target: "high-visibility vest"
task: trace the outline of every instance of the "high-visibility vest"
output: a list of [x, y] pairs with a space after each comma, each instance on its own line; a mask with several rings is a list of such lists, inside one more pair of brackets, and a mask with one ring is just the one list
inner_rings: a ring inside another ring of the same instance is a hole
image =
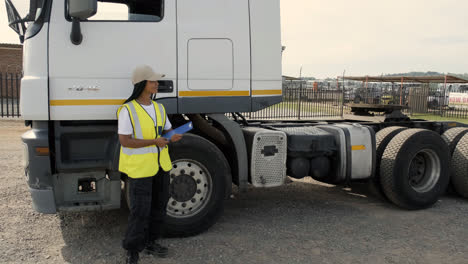
[[[133, 148], [121, 147], [119, 163], [119, 171], [120, 171], [126, 174], [131, 178], [144, 178], [154, 176], [158, 171], [160, 166], [165, 171], [169, 171], [172, 169], [172, 165], [167, 146], [162, 149], [155, 145], [151, 145], [143, 148]], [[119, 107], [117, 114], [118, 117], [123, 107], [127, 108], [133, 128], [133, 138], [138, 139], [147, 139], [145, 140], [155, 139], [161, 137], [166, 121], [166, 113], [163, 105], [152, 101], [155, 109], [156, 117], [156, 125], [152, 118], [140, 104], [134, 100], [133, 100]]]

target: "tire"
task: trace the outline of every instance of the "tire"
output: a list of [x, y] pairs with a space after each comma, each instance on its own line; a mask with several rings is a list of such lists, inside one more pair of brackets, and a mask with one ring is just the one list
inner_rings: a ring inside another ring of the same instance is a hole
[[387, 198], [395, 204], [403, 208], [413, 210], [426, 208], [434, 204], [445, 191], [449, 182], [450, 168], [450, 155], [448, 146], [438, 134], [432, 131], [421, 129], [408, 129], [397, 134], [389, 143], [383, 154], [380, 166], [380, 172], [382, 188]]
[[453, 183], [453, 187], [457, 193], [463, 197], [468, 198], [468, 134], [465, 134], [459, 141], [455, 148], [452, 158], [452, 170], [451, 179]]
[[385, 149], [389, 143], [393, 138], [395, 136], [407, 128], [403, 127], [394, 126], [392, 127], [388, 127], [381, 130], [376, 133], [376, 172], [374, 176], [370, 182], [370, 188], [373, 194], [380, 197], [385, 197], [381, 184], [380, 175], [380, 165], [383, 154]]
[[467, 133], [468, 133], [468, 128], [464, 127], [455, 127], [457, 128], [453, 128], [446, 130], [442, 136], [442, 137], [449, 147], [450, 153], [452, 155], [460, 139]]
[[[455, 127], [457, 128], [453, 128], [446, 130], [442, 136], [442, 137], [449, 147], [449, 150], [452, 158], [455, 148], [460, 140], [464, 135], [468, 133], [468, 128], [464, 127]], [[456, 192], [454, 186], [452, 179], [451, 179], [447, 189], [447, 193], [449, 194], [453, 194]], [[451, 174], [451, 178], [452, 178], [453, 177]]]
[[[171, 185], [170, 189], [171, 197], [168, 204], [165, 230], [166, 236], [177, 237], [184, 237], [198, 234], [206, 230], [216, 223], [222, 214], [224, 209], [224, 201], [230, 191], [232, 180], [231, 171], [228, 163], [223, 153], [211, 142], [199, 136], [191, 134], [185, 134], [181, 141], [174, 143], [170, 146], [170, 155], [174, 167], [171, 171]], [[180, 186], [191, 182], [196, 184], [196, 192], [192, 195], [188, 194], [189, 197], [182, 197], [187, 196], [188, 188], [182, 193], [177, 186], [176, 179]], [[194, 167], [197, 171], [192, 171], [185, 174], [178, 165], [183, 166], [189, 166], [187, 169]], [[202, 204], [197, 211], [195, 207], [193, 212], [189, 206], [199, 204]], [[195, 182], [198, 176], [203, 180], [199, 183]], [[190, 210], [181, 207], [185, 202]], [[185, 181], [178, 181], [179, 177], [185, 178]], [[198, 199], [196, 204], [191, 204], [194, 199]], [[176, 213], [177, 208], [182, 209]], [[188, 214], [182, 214], [183, 210]], [[174, 202], [178, 204], [173, 205]], [[205, 185], [200, 187], [201, 184]]]

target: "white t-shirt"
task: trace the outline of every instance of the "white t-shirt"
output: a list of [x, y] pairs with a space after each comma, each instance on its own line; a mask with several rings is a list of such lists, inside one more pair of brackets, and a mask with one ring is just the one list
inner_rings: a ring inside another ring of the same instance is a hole
[[[125, 107], [120, 111], [118, 119], [118, 134], [125, 135], [129, 135], [133, 134], [133, 129], [130, 117], [128, 113], [128, 111], [126, 107]], [[149, 105], [141, 105], [151, 117], [156, 124], [156, 120], [155, 116], [156, 116], [155, 110], [153, 104]], [[164, 130], [168, 130], [172, 128], [172, 125], [166, 114], [166, 123], [164, 129]]]

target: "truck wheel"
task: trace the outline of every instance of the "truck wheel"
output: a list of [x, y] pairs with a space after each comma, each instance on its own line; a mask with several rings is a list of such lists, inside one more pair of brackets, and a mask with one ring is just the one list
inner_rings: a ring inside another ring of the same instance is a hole
[[[171, 180], [170, 189], [170, 198], [167, 207], [167, 211], [166, 222], [164, 230], [166, 236], [173, 237], [184, 237], [198, 234], [206, 230], [216, 223], [216, 222], [222, 214], [224, 209], [224, 200], [230, 190], [232, 180], [229, 165], [223, 154], [214, 144], [199, 136], [191, 134], [185, 134], [179, 142], [171, 143], [170, 147], [170, 156], [172, 161], [173, 167], [170, 173]], [[125, 182], [125, 197], [127, 205], [130, 209], [129, 200], [128, 178]]]
[[[450, 154], [452, 157], [455, 149], [455, 148], [462, 137], [467, 133], [468, 133], [468, 128], [462, 127], [455, 127], [457, 128], [452, 128], [444, 132], [443, 136], [442, 137], [449, 147]], [[451, 178], [449, 185], [447, 189], [447, 193], [454, 194], [455, 190], [452, 179]]]
[[171, 172], [170, 198], [168, 204], [165, 230], [167, 236], [188, 236], [200, 233], [211, 227], [219, 218], [222, 215], [224, 207], [224, 200], [227, 196], [232, 183], [232, 179], [229, 165], [223, 153], [219, 150], [217, 146], [205, 139], [199, 136], [191, 134], [186, 134], [179, 142], [173, 143], [170, 147], [170, 154], [173, 165]]
[[449, 182], [450, 166], [450, 153], [447, 145], [441, 137], [436, 133], [432, 131], [421, 129], [409, 129], [401, 132], [392, 139], [385, 150], [383, 154], [380, 166], [380, 172], [382, 188], [387, 198], [400, 207], [408, 209], [420, 209], [428, 207], [434, 204], [445, 191]]
[[380, 163], [385, 149], [391, 140], [399, 133], [408, 128], [402, 127], [394, 126], [392, 127], [388, 127], [381, 130], [376, 133], [376, 172], [374, 176], [370, 182], [370, 188], [373, 193], [378, 196], [383, 198], [384, 195], [380, 181]]
[[452, 158], [452, 178], [453, 186], [457, 193], [463, 197], [468, 198], [468, 134], [465, 134], [459, 141], [454, 150]]
[[467, 133], [468, 133], [468, 128], [464, 127], [455, 127], [457, 128], [452, 128], [444, 132], [443, 136], [442, 137], [449, 147], [450, 153], [452, 156], [455, 149], [455, 148], [462, 137]]

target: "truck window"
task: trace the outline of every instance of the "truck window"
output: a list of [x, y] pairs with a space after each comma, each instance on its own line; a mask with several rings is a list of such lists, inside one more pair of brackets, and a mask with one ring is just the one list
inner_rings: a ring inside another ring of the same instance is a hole
[[97, 14], [87, 20], [92, 21], [123, 21], [158, 22], [162, 20], [164, 13], [164, 0], [121, 0], [117, 1], [107, 0], [98, 1]]

